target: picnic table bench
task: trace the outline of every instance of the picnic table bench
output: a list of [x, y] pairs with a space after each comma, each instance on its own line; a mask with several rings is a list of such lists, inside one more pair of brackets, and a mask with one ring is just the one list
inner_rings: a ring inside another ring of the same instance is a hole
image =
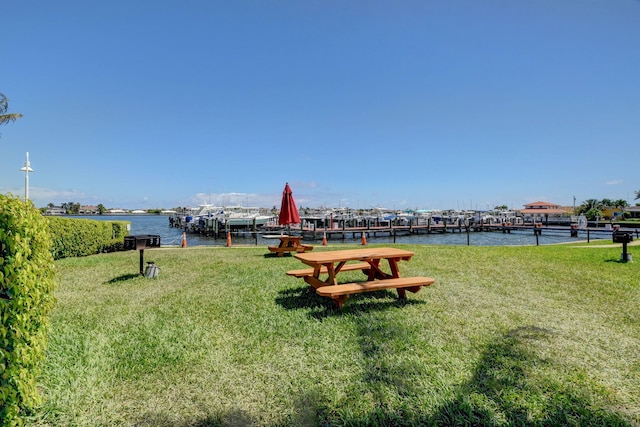
[[396, 289], [398, 293], [399, 299], [406, 299], [406, 289], [415, 294], [424, 286], [428, 286], [434, 283], [436, 279], [425, 277], [417, 277], [402, 277], [378, 280], [357, 282], [344, 284], [323, 286], [316, 289], [317, 295], [326, 296], [332, 298], [339, 308], [341, 307], [351, 294], [375, 291], [386, 289]]
[[280, 241], [279, 246], [268, 246], [269, 251], [276, 253], [280, 257], [287, 252], [295, 252], [299, 253], [313, 250], [313, 246], [308, 244], [301, 244], [302, 236], [296, 236], [282, 235], [277, 237]]
[[[359, 293], [389, 289], [396, 289], [400, 299], [406, 299], [406, 289], [414, 293], [419, 291], [423, 286], [429, 286], [436, 281], [432, 278], [422, 276], [410, 277], [400, 277], [398, 262], [402, 260], [409, 260], [415, 253], [395, 248], [371, 248], [363, 249], [327, 251], [312, 253], [299, 253], [294, 256], [312, 268], [287, 271], [290, 276], [301, 278], [316, 290], [316, 294], [332, 298], [340, 309], [350, 295]], [[367, 277], [367, 281], [339, 284], [336, 276], [341, 272], [361, 270]], [[380, 260], [387, 260], [391, 274], [381, 270]], [[328, 278], [321, 280], [320, 276], [326, 274]]]

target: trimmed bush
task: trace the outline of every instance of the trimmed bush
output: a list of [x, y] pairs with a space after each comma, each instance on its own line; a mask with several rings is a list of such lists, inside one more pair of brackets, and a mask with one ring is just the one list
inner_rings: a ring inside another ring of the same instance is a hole
[[54, 259], [92, 255], [103, 252], [110, 252], [123, 249], [124, 237], [128, 234], [127, 227], [128, 221], [108, 221], [85, 219], [57, 217], [46, 217], [52, 240], [52, 252]]
[[0, 195], [0, 425], [5, 426], [21, 425], [24, 416], [34, 409], [40, 402], [36, 382], [47, 341], [46, 336], [49, 314], [54, 305], [55, 267], [51, 251], [51, 241], [47, 223], [40, 213], [32, 204], [10, 196]]

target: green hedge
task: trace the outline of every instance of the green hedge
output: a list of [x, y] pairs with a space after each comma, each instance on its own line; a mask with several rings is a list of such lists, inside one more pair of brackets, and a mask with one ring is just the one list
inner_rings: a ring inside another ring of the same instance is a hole
[[123, 250], [124, 238], [128, 233], [128, 221], [109, 221], [59, 217], [46, 217], [53, 243], [52, 252], [54, 259], [92, 255], [97, 253]]
[[23, 424], [23, 418], [40, 403], [36, 380], [46, 345], [49, 314], [55, 303], [53, 293], [55, 285], [55, 266], [51, 251], [51, 240], [46, 220], [32, 204], [10, 196], [0, 195], [0, 426], [15, 426]]

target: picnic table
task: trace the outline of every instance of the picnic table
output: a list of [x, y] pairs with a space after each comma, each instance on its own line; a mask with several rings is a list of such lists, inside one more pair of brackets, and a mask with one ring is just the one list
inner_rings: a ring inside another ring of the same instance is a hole
[[[387, 289], [396, 289], [400, 299], [406, 299], [406, 289], [414, 293], [419, 291], [423, 286], [428, 286], [436, 282], [432, 278], [420, 276], [412, 277], [401, 277], [398, 265], [400, 261], [409, 261], [413, 256], [415, 252], [390, 247], [354, 249], [307, 253], [299, 253], [294, 256], [310, 268], [288, 271], [287, 275], [304, 279], [306, 283], [313, 287], [318, 295], [331, 297], [340, 308], [351, 294]], [[368, 277], [364, 281], [349, 283], [339, 283], [338, 276], [339, 272], [360, 270]], [[383, 270], [381, 264], [383, 260], [387, 260], [389, 272]], [[325, 274], [326, 278], [322, 279]]]
[[280, 258], [286, 252], [304, 252], [313, 250], [313, 246], [306, 244], [301, 244], [302, 236], [280, 235], [281, 236], [274, 236], [280, 240], [279, 246], [268, 246], [269, 251], [276, 253]]

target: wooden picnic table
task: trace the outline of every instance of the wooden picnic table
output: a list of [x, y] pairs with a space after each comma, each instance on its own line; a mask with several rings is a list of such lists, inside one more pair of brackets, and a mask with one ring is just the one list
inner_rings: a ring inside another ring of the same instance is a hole
[[[340, 308], [350, 294], [393, 288], [397, 289], [400, 299], [406, 299], [406, 290], [417, 292], [423, 287], [434, 283], [434, 279], [426, 277], [401, 277], [398, 264], [402, 260], [409, 261], [413, 256], [415, 252], [390, 247], [355, 249], [317, 252], [313, 253], [299, 253], [294, 256], [311, 268], [287, 271], [288, 275], [301, 278], [316, 290], [319, 295], [331, 297]], [[354, 271], [361, 270], [367, 277], [366, 281], [344, 284], [340, 284], [337, 275], [343, 271]], [[387, 261], [390, 272], [385, 271], [380, 267], [383, 260]], [[326, 274], [327, 276], [324, 280], [320, 277]]]
[[276, 253], [280, 258], [286, 252], [304, 252], [313, 250], [313, 246], [306, 244], [301, 244], [302, 236], [281, 235], [276, 237], [280, 240], [279, 246], [268, 246], [269, 251]]

